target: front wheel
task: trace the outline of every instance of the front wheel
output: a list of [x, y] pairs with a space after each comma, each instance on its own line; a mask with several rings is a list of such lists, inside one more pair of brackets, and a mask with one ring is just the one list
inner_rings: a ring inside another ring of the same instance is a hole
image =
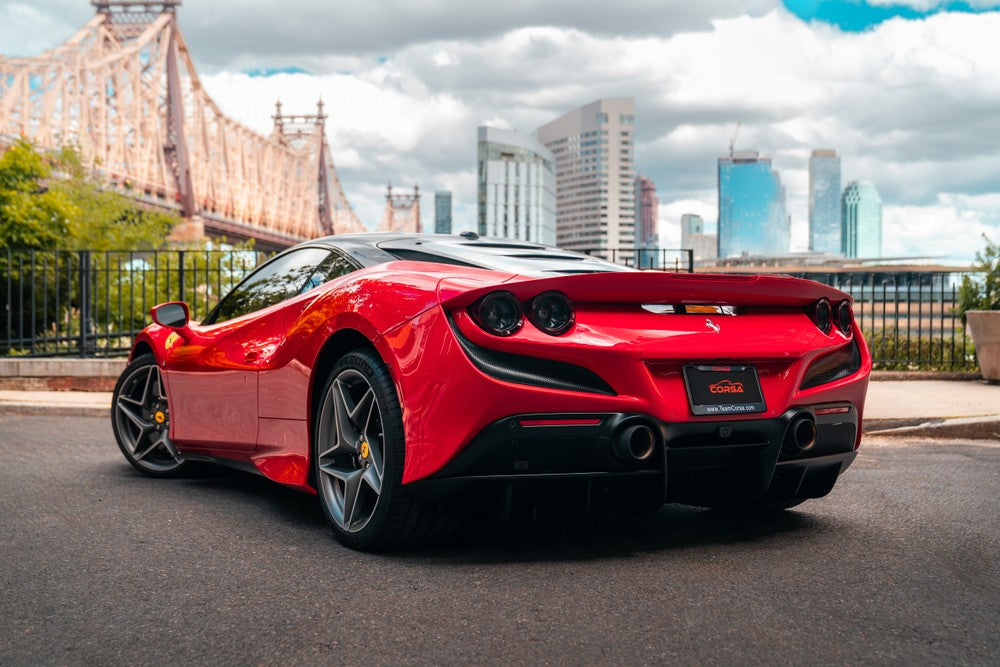
[[187, 464], [169, 438], [170, 410], [161, 374], [155, 358], [151, 353], [139, 356], [128, 365], [117, 382], [113, 393], [112, 412], [112, 426], [118, 444], [122, 452], [131, 465], [144, 474], [152, 476], [172, 476], [181, 472]]
[[322, 507], [339, 540], [348, 547], [359, 549], [375, 549], [414, 545], [431, 540], [444, 532], [451, 523], [446, 515], [423, 511], [413, 503], [408, 490], [402, 484], [404, 453], [404, 438], [401, 407], [387, 367], [373, 350], [359, 349], [346, 354], [338, 360], [325, 383], [315, 422], [313, 442], [313, 470]]

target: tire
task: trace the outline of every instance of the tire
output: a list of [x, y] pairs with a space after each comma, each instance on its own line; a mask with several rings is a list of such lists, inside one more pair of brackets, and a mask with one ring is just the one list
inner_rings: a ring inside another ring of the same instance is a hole
[[452, 517], [448, 514], [427, 512], [416, 506], [402, 480], [405, 447], [401, 408], [388, 368], [373, 350], [358, 349], [347, 353], [337, 361], [324, 384], [314, 423], [312, 465], [317, 490], [323, 510], [340, 542], [353, 549], [374, 550], [416, 546], [435, 540], [448, 532], [453, 525]]
[[154, 477], [167, 477], [179, 475], [189, 465], [170, 440], [169, 434], [170, 418], [169, 404], [155, 357], [151, 354], [143, 354], [132, 361], [119, 377], [114, 390], [111, 411], [112, 427], [119, 447], [128, 462], [143, 474]]

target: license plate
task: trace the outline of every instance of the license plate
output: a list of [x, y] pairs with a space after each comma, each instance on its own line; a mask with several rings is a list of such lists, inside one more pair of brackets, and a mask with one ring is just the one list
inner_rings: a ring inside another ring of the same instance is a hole
[[766, 409], [755, 368], [747, 365], [691, 365], [683, 367], [683, 374], [692, 413], [696, 415], [719, 415], [740, 414], [764, 412]]

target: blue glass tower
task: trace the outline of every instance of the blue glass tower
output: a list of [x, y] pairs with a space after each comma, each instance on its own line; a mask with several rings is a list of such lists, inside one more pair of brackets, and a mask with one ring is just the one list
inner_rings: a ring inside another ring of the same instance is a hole
[[809, 163], [809, 250], [834, 255], [841, 253], [841, 175], [840, 160], [835, 150], [817, 149], [812, 152]]
[[718, 257], [723, 258], [744, 255], [779, 255], [789, 252], [790, 224], [785, 205], [785, 193], [778, 172], [773, 171], [770, 158], [761, 158], [756, 151], [737, 151], [729, 157], [721, 157], [718, 161], [718, 200], [719, 210], [718, 233]]
[[449, 191], [435, 192], [435, 233], [440, 234], [452, 234], [452, 193]]

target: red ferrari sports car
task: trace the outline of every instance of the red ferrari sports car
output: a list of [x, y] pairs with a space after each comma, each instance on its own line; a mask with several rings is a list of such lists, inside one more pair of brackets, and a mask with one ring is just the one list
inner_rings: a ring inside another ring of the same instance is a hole
[[651, 511], [669, 502], [735, 509], [786, 507], [827, 494], [855, 457], [872, 359], [853, 316], [850, 296], [822, 284], [788, 277], [687, 274], [634, 270], [559, 248], [465, 234], [458, 236], [387, 234], [342, 235], [306, 242], [275, 256], [238, 284], [200, 324], [191, 323], [185, 303], [165, 303], [152, 308], [153, 323], [139, 334], [113, 396], [112, 419], [116, 440], [129, 463], [153, 477], [175, 475], [193, 462], [210, 461], [244, 468], [296, 489], [317, 494], [339, 540], [354, 548], [378, 548], [424, 542], [445, 530], [457, 510], [492, 497], [501, 508], [556, 499]]

